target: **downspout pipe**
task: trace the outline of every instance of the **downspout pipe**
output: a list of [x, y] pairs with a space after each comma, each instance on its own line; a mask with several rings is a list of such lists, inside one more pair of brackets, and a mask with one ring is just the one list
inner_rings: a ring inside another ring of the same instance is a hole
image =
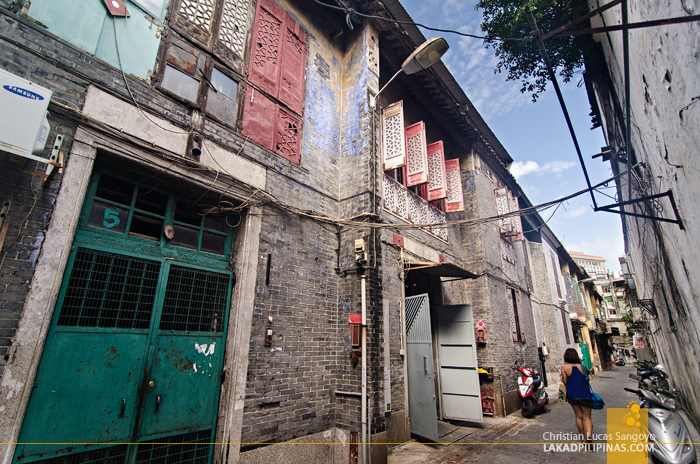
[[361, 296], [362, 318], [362, 391], [361, 415], [362, 419], [361, 433], [362, 445], [361, 450], [362, 464], [368, 464], [368, 424], [367, 417], [368, 413], [367, 402], [367, 319], [366, 288], [366, 273], [361, 274]]

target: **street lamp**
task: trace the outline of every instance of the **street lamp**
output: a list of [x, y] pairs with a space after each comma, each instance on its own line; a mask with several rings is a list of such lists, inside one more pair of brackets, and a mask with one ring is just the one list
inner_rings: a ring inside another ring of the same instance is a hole
[[376, 100], [383, 90], [402, 72], [408, 75], [415, 73], [428, 68], [438, 61], [444, 53], [448, 50], [449, 46], [443, 37], [436, 37], [426, 41], [417, 48], [404, 62], [401, 67], [381, 89], [376, 95], [370, 97], [370, 107], [375, 108], [376, 104]]

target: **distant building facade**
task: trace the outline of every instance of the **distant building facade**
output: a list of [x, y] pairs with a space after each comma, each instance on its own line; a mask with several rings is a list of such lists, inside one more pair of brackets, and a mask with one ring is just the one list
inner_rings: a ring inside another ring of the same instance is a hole
[[584, 254], [585, 253], [574, 251], [570, 251], [569, 254], [574, 261], [587, 272], [590, 276], [594, 276], [598, 274], [605, 274], [607, 271], [605, 263], [606, 263], [606, 259], [602, 257]]

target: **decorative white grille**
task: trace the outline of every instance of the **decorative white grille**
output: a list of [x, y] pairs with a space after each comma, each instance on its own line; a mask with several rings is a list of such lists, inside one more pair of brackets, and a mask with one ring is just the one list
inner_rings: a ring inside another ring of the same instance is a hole
[[463, 193], [459, 187], [461, 184], [461, 174], [459, 169], [451, 169], [446, 171], [447, 183], [447, 201], [451, 203], [454, 202], [459, 202], [462, 198]]
[[[383, 192], [384, 196], [383, 200], [384, 208], [388, 211], [409, 223], [418, 224], [442, 224], [446, 223], [446, 215], [438, 209], [433, 207], [425, 200], [412, 192], [388, 176], [383, 175]], [[447, 242], [448, 238], [447, 228], [443, 227], [424, 227], [423, 230]]]
[[444, 186], [443, 171], [443, 159], [441, 151], [437, 151], [429, 155], [428, 156], [428, 189], [431, 190], [442, 188]]
[[391, 179], [384, 175], [384, 190], [383, 188], [384, 196], [384, 206], [387, 210], [392, 212], [392, 213], [396, 211], [396, 198], [394, 186], [395, 182]]
[[244, 53], [245, 37], [247, 27], [249, 0], [226, 0], [223, 4], [223, 10], [219, 38], [226, 46], [238, 55], [242, 57]]
[[214, 9], [214, 0], [182, 0], [180, 8], [180, 14], [184, 16], [187, 20], [196, 26], [208, 32], [210, 31]]
[[407, 197], [409, 217], [408, 221], [412, 223], [420, 223], [420, 212], [423, 205], [420, 197], [409, 191]]
[[403, 119], [401, 114], [397, 114], [392, 116], [385, 118], [384, 125], [384, 135], [386, 151], [385, 152], [385, 161], [389, 161], [393, 158], [403, 156], [403, 137], [400, 136], [403, 132]]
[[408, 175], [411, 175], [425, 171], [426, 167], [424, 163], [424, 154], [426, 149], [424, 145], [424, 141], [422, 132], [406, 138], [407, 162], [407, 167]]
[[500, 238], [502, 258], [512, 264], [515, 264], [515, 253], [513, 244], [508, 240], [502, 236]]

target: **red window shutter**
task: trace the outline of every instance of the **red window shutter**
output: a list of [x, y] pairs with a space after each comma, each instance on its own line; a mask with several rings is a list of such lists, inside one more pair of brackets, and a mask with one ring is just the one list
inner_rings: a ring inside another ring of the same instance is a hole
[[425, 124], [421, 121], [406, 128], [405, 131], [406, 155], [406, 163], [407, 169], [406, 186], [409, 187], [428, 182], [427, 163], [427, 155], [425, 129]]
[[300, 164], [300, 150], [301, 132], [302, 124], [300, 119], [288, 112], [278, 107], [274, 151], [280, 155], [298, 165]]
[[259, 92], [248, 86], [246, 93], [243, 113], [241, 134], [247, 136], [253, 141], [271, 150], [274, 148], [274, 140], [278, 107], [276, 104]]
[[279, 94], [279, 99], [298, 114], [302, 114], [304, 101], [304, 89], [306, 46], [306, 33], [294, 19], [286, 12], [285, 19], [284, 37], [282, 37], [283, 48], [282, 57], [282, 64], [279, 83], [278, 82]]
[[451, 160], [446, 160], [445, 164], [447, 191], [446, 206], [446, 212], [451, 212], [464, 211], [464, 205], [460, 166], [458, 159], [453, 159]]
[[403, 101], [398, 101], [381, 110], [382, 143], [381, 146], [382, 150], [383, 170], [385, 171], [398, 168], [404, 166], [406, 162], [404, 132]]
[[447, 192], [445, 180], [444, 150], [442, 140], [427, 146], [428, 172], [428, 201], [444, 198], [447, 196]]
[[[508, 191], [506, 187], [495, 188], [494, 191], [496, 206], [496, 212], [499, 216], [509, 213], [511, 206], [508, 197]], [[511, 219], [508, 217], [499, 219], [499, 224], [500, 232], [504, 234], [510, 234], [512, 230], [512, 226]]]
[[287, 13], [277, 4], [272, 0], [259, 0], [257, 5], [256, 18], [254, 26], [249, 69], [249, 80], [274, 97], [278, 97], [278, 87], [282, 57], [282, 43], [285, 33], [285, 20]]
[[[513, 228], [512, 235], [508, 237], [509, 241], [512, 242], [524, 240], [524, 237], [522, 227], [522, 223], [519, 215], [511, 217], [511, 223]], [[519, 206], [517, 198], [510, 197], [511, 205], [511, 211], [519, 211]]]

